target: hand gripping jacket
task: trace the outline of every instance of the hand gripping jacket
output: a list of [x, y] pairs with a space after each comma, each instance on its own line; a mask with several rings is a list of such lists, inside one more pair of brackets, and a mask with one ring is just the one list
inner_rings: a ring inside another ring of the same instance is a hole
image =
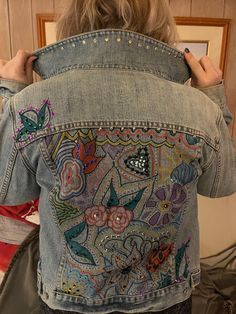
[[227, 126], [232, 119], [225, 104], [223, 84], [200, 91], [183, 84], [190, 77], [182, 53], [162, 43], [136, 33], [118, 30], [103, 30], [72, 37], [37, 51], [38, 60], [34, 63], [35, 69], [45, 80], [26, 87], [15, 82], [1, 81], [1, 93], [5, 97], [4, 110], [0, 124], [0, 203], [8, 205], [22, 203], [38, 197], [41, 224], [40, 235], [40, 259], [38, 267], [38, 293], [50, 308], [87, 313], [108, 313], [115, 311], [130, 313], [160, 311], [187, 299], [200, 280], [199, 257], [199, 236], [197, 216], [197, 192], [210, 197], [218, 197], [231, 194], [236, 191], [236, 155]]

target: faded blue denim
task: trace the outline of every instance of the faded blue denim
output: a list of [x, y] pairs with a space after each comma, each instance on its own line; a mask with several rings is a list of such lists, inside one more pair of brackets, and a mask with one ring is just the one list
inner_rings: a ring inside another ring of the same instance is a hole
[[34, 70], [45, 79], [28, 87], [4, 80], [0, 82], [1, 94], [5, 97], [4, 108], [0, 124], [0, 204], [21, 204], [39, 196], [40, 224], [40, 260], [38, 268], [38, 291], [43, 300], [50, 308], [85, 313], [108, 313], [118, 311], [128, 313], [140, 313], [160, 311], [188, 299], [200, 279], [199, 250], [199, 234], [197, 216], [197, 192], [208, 197], [221, 197], [236, 192], [236, 155], [227, 125], [233, 119], [225, 104], [224, 85], [198, 90], [183, 84], [190, 76], [182, 53], [160, 42], [136, 33], [117, 30], [106, 30], [75, 36], [37, 51]]

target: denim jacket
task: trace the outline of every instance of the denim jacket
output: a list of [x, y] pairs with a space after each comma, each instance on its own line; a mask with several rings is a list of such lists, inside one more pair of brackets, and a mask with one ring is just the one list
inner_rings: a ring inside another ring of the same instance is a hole
[[130, 313], [160, 311], [187, 299], [200, 280], [199, 253], [199, 232], [197, 216], [197, 193], [211, 197], [220, 197], [236, 192], [236, 155], [227, 125], [233, 119], [226, 106], [223, 85], [215, 87], [198, 90], [183, 84], [189, 77], [189, 70], [184, 61], [183, 54], [161, 42], [133, 32], [117, 30], [102, 30], [72, 37], [36, 51], [35, 70], [44, 80], [28, 86], [1, 79], [1, 93], [4, 97], [4, 108], [0, 124], [0, 204], [21, 204], [39, 196], [40, 226], [40, 259], [38, 267], [38, 293], [50, 308], [87, 313], [108, 313], [115, 311]]

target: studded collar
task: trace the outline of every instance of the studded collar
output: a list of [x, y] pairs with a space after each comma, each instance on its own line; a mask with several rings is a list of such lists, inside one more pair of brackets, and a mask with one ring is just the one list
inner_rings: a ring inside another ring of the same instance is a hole
[[119, 30], [101, 30], [73, 36], [33, 52], [38, 58], [34, 63], [34, 69], [42, 78], [46, 79], [72, 69], [79, 68], [87, 69], [98, 68], [112, 68], [129, 69], [148, 72], [168, 80], [183, 84], [190, 76], [190, 71], [184, 60], [183, 53], [173, 48], [162, 42], [135, 32]]

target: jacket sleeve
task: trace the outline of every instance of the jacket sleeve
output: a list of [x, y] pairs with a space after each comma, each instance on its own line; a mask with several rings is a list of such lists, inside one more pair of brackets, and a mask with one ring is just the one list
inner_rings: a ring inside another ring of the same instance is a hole
[[202, 195], [214, 198], [226, 196], [230, 195], [236, 192], [236, 151], [234, 143], [229, 131], [228, 126], [232, 120], [232, 115], [226, 105], [226, 99], [223, 84], [217, 86], [203, 89], [201, 89], [208, 97], [218, 105], [220, 109], [217, 121], [217, 125], [219, 134], [219, 138], [217, 140], [217, 149], [213, 149], [208, 145], [204, 143], [201, 163], [203, 172], [198, 182], [198, 193]]
[[19, 92], [23, 89], [28, 86], [27, 84], [16, 82], [18, 81], [8, 80], [0, 78], [0, 97], [7, 99]]
[[24, 151], [16, 147], [16, 145], [13, 133], [14, 123], [13, 125], [12, 107], [11, 102], [12, 104], [13, 98], [3, 100], [3, 111], [0, 117], [0, 204], [5, 205], [16, 205], [26, 203], [26, 202], [39, 197], [40, 189], [36, 181], [36, 175], [33, 169], [31, 168], [24, 155]]

